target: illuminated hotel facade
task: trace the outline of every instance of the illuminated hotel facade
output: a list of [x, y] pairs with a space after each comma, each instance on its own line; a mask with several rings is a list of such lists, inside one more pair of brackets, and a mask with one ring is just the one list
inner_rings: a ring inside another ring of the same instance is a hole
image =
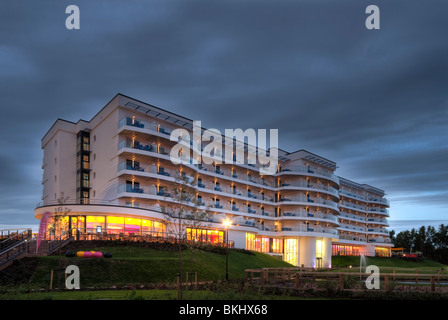
[[[304, 150], [293, 152], [278, 151], [278, 165], [275, 174], [261, 175], [258, 164], [216, 163], [207, 165], [193, 161], [175, 165], [170, 157], [170, 150], [179, 142], [170, 140], [170, 133], [176, 129], [192, 130], [194, 121], [140, 101], [118, 94], [89, 121], [80, 120], [76, 123], [58, 119], [42, 139], [43, 158], [42, 201], [35, 209], [35, 217], [40, 220], [45, 212], [58, 217], [58, 223], [66, 229], [79, 230], [86, 234], [161, 236], [169, 236], [172, 222], [162, 209], [173, 204], [174, 200], [170, 192], [179, 182], [178, 175], [194, 179], [195, 196], [200, 208], [210, 211], [206, 221], [193, 226], [185, 226], [188, 240], [223, 243], [226, 238], [237, 248], [259, 251], [278, 256], [296, 266], [313, 267], [331, 267], [331, 255], [389, 255], [392, 246], [387, 231], [388, 203], [382, 190], [339, 177], [335, 174], [336, 163]], [[233, 222], [228, 228], [222, 224], [225, 219]]]

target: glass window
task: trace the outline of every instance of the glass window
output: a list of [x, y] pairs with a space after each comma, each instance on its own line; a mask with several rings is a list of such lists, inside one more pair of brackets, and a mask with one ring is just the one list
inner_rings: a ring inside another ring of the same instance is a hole
[[130, 218], [126, 218], [125, 221], [125, 234], [131, 234], [140, 233], [141, 227], [141, 221], [140, 219]]
[[250, 233], [246, 233], [246, 250], [255, 250], [255, 234]]
[[107, 227], [108, 233], [115, 234], [123, 233], [124, 231], [124, 218], [122, 217], [118, 217], [108, 216], [107, 219]]
[[272, 240], [271, 238], [272, 246], [272, 252], [275, 253], [282, 253], [283, 251], [283, 240], [281, 239], [277, 239], [273, 238]]
[[322, 240], [316, 240], [316, 258], [322, 258]]
[[87, 216], [86, 219], [86, 224], [87, 232], [96, 232], [96, 228], [100, 226], [103, 231], [105, 228], [105, 220], [106, 220], [104, 216]]
[[297, 239], [285, 239], [284, 242], [284, 260], [289, 263], [295, 266], [298, 266], [298, 248]]

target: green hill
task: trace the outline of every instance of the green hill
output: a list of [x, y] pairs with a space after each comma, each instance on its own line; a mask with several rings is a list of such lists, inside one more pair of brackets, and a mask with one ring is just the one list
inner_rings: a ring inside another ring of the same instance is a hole
[[[150, 248], [142, 246], [127, 245], [101, 246], [78, 244], [78, 246], [70, 248], [73, 252], [80, 251], [98, 251], [112, 253], [112, 258], [90, 258], [66, 257], [64, 254], [34, 258], [25, 258], [16, 262], [10, 268], [0, 272], [0, 286], [21, 284], [38, 288], [49, 288], [51, 272], [53, 269], [53, 287], [63, 287], [65, 279], [64, 273], [66, 266], [75, 265], [79, 267], [81, 288], [104, 288], [128, 286], [150, 285], [156, 283], [176, 283], [179, 267], [179, 252], [172, 249], [158, 248]], [[209, 247], [203, 250], [187, 248], [182, 253], [184, 280], [187, 271], [191, 280], [193, 276], [191, 272], [197, 272], [198, 281], [225, 280], [226, 264], [225, 250]], [[245, 278], [245, 269], [269, 267], [291, 267], [291, 265], [279, 259], [263, 253], [229, 249], [229, 279]]]

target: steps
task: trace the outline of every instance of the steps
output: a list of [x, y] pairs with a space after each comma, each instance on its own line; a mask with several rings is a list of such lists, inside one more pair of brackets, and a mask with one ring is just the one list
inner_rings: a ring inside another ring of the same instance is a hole
[[13, 263], [14, 260], [29, 256], [45, 256], [53, 253], [62, 248], [73, 240], [70, 230], [58, 237], [54, 238], [44, 235], [43, 239], [40, 244], [38, 251], [36, 253], [37, 243], [37, 239], [33, 238], [32, 235], [31, 228], [23, 231], [9, 234], [6, 233], [7, 230], [0, 230], [0, 235], [3, 238], [0, 242], [0, 270], [4, 269]]

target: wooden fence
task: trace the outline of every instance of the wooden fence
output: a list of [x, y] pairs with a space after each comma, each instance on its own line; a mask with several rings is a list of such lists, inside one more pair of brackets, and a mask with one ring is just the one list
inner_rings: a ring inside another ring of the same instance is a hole
[[[275, 286], [283, 288], [290, 288], [298, 290], [315, 289], [328, 288], [332, 286], [340, 290], [367, 290], [366, 282], [371, 280], [372, 273], [348, 272], [326, 271], [317, 271], [316, 269], [296, 268], [264, 268], [262, 269], [246, 269], [246, 281], [251, 284], [255, 284], [269, 286]], [[428, 291], [435, 291], [448, 293], [448, 274], [437, 271], [437, 273], [397, 273], [394, 269], [392, 273], [384, 273], [380, 272], [378, 275], [381, 286], [381, 290], [387, 291], [400, 290], [410, 290], [418, 288]]]

